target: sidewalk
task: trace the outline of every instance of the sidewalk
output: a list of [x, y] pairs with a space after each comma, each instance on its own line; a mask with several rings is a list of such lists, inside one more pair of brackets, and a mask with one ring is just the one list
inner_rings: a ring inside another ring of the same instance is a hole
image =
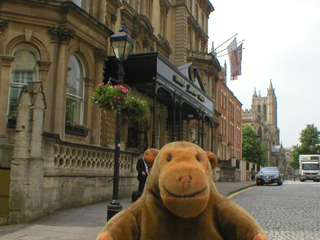
[[[95, 239], [102, 229], [106, 222], [107, 210], [107, 206], [110, 202], [102, 202], [104, 203], [95, 204], [82, 207], [62, 210], [52, 214], [34, 222], [27, 224], [0, 226], [0, 239], [3, 240], [95, 240]], [[215, 182], [216, 186], [221, 195], [228, 196], [233, 193], [255, 185], [255, 182]], [[132, 203], [130, 198], [120, 199], [121, 205], [125, 208], [131, 205]]]

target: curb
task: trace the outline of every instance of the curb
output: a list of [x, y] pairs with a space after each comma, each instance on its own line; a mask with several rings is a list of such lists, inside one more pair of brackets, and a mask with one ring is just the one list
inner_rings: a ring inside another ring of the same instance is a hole
[[246, 186], [230, 192], [225, 195], [225, 197], [229, 198], [233, 197], [230, 195], [233, 195], [244, 190], [257, 186], [255, 184], [251, 184], [253, 185]]

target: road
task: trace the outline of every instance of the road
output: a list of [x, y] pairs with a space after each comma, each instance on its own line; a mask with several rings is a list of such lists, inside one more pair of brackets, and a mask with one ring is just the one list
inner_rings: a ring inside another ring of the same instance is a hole
[[233, 197], [231, 199], [244, 207], [251, 215], [253, 215], [265, 231], [266, 234], [270, 240], [283, 240], [287, 239], [294, 240], [320, 240], [320, 183], [308, 181], [303, 183], [298, 181], [286, 181], [283, 186], [271, 185], [266, 185], [252, 188]]

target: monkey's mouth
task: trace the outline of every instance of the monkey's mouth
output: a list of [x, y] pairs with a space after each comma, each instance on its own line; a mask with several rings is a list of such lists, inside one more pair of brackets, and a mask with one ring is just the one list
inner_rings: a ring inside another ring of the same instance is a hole
[[170, 195], [177, 198], [188, 198], [193, 197], [200, 194], [206, 190], [207, 188], [207, 186], [206, 186], [201, 190], [197, 192], [187, 195], [178, 195], [171, 192], [163, 185], [164, 190]]

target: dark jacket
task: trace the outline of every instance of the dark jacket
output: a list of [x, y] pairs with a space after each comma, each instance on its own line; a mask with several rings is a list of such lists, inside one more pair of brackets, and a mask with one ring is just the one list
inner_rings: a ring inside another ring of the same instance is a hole
[[[136, 169], [138, 171], [138, 175], [137, 177], [140, 182], [140, 180], [144, 180], [146, 179], [148, 174], [147, 173], [146, 167], [144, 161], [145, 160], [141, 157], [142, 158], [139, 158], [137, 162]], [[147, 175], [142, 175], [142, 172], [145, 172], [146, 174]]]

